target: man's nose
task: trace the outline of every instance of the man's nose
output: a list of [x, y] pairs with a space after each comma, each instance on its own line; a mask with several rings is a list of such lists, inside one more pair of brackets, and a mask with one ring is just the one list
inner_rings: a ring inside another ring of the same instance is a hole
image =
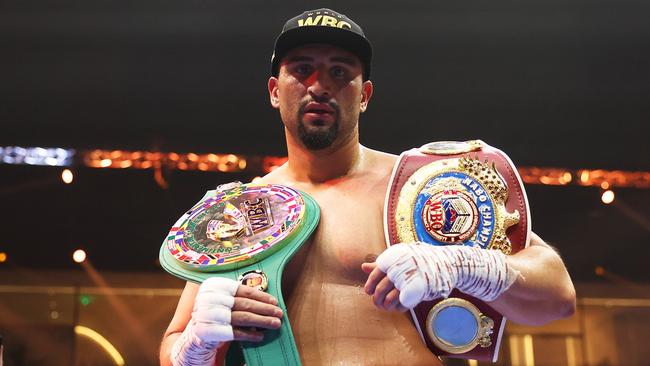
[[317, 99], [328, 98], [331, 96], [331, 81], [327, 74], [327, 73], [317, 70], [309, 77], [309, 84], [308, 91], [313, 98], [317, 100]]

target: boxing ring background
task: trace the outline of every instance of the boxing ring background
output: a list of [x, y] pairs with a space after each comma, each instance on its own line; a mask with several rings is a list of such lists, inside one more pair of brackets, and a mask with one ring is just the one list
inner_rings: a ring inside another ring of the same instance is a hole
[[[162, 271], [157, 260], [158, 248], [171, 223], [208, 189], [232, 180], [248, 181], [281, 164], [286, 153], [281, 121], [267, 101], [266, 83], [273, 41], [286, 17], [310, 6], [303, 3], [172, 1], [117, 2], [104, 0], [47, 3], [0, 0], [0, 331], [4, 346], [4, 365], [156, 365], [159, 341], [174, 311], [183, 284]], [[326, 5], [357, 18], [374, 46], [373, 78], [375, 93], [369, 110], [360, 120], [361, 142], [368, 147], [394, 153], [435, 140], [480, 138], [509, 153], [526, 182], [533, 215], [533, 230], [560, 250], [578, 290], [578, 311], [572, 318], [536, 328], [509, 323], [497, 365], [645, 365], [650, 359], [650, 279], [647, 250], [650, 239], [650, 102], [650, 30], [648, 2], [640, 0], [571, 0], [428, 2], [410, 0], [397, 3], [332, 1]], [[87, 255], [79, 264], [72, 259], [76, 249]], [[449, 365], [476, 365], [472, 362], [450, 360]]]

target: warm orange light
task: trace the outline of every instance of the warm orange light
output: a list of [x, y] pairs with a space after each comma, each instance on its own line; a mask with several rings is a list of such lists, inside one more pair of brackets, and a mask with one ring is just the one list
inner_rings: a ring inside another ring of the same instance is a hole
[[2, 263], [6, 261], [7, 259], [7, 254], [4, 252], [0, 252], [0, 263]]
[[73, 260], [77, 263], [81, 263], [85, 261], [86, 259], [86, 253], [85, 251], [81, 249], [78, 249], [74, 251], [73, 256]]
[[[287, 162], [287, 157], [261, 156], [251, 156], [232, 154], [222, 154], [208, 153], [204, 154], [188, 153], [135, 151], [111, 150], [92, 150], [83, 153], [83, 160], [86, 166], [101, 168], [169, 169], [232, 172], [249, 171], [253, 174], [266, 174], [276, 169]], [[574, 185], [600, 187], [605, 191], [614, 187], [632, 187], [646, 189], [650, 189], [650, 171], [624, 171], [620, 170], [588, 169], [569, 170], [565, 168], [549, 167], [517, 167], [523, 182], [527, 184], [560, 185]]]
[[613, 191], [609, 190], [608, 190], [604, 192], [603, 193], [601, 197], [602, 202], [606, 204], [609, 204], [613, 202], [615, 198], [615, 195]]
[[552, 182], [554, 182], [552, 178], [545, 176], [541, 176], [539, 179], [539, 180], [542, 184], [549, 185], [554, 183]]
[[68, 169], [64, 169], [61, 175], [61, 177], [62, 179], [65, 184], [71, 184], [74, 178], [72, 171]]
[[597, 266], [595, 269], [595, 274], [599, 276], [603, 276], [605, 273], [605, 269], [601, 266]]

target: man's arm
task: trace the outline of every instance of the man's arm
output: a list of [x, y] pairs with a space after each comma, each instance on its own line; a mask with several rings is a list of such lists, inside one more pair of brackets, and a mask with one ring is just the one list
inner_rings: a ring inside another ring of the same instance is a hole
[[511, 287], [495, 300], [489, 303], [493, 308], [511, 320], [517, 323], [531, 325], [541, 325], [554, 320], [571, 316], [575, 312], [576, 302], [576, 293], [571, 279], [559, 254], [539, 237], [533, 233], [531, 239], [530, 246], [513, 255], [507, 257], [507, 264], [521, 273]]
[[[263, 332], [250, 328], [275, 329], [280, 328], [283, 311], [277, 306], [277, 300], [272, 296], [249, 286], [239, 285], [233, 290], [232, 305], [229, 313], [230, 321], [226, 325], [223, 321], [223, 311], [220, 315], [217, 303], [223, 303], [222, 297], [214, 292], [214, 286], [206, 281], [201, 286], [188, 282], [182, 293], [175, 313], [163, 337], [159, 355], [161, 366], [184, 365], [222, 365], [230, 340], [260, 342], [263, 338]], [[210, 353], [204, 351], [216, 351], [216, 357], [212, 356], [209, 362], [197, 362], [197, 358], [204, 361], [203, 354]], [[178, 354], [175, 363], [172, 359], [172, 352], [175, 346], [184, 351]], [[225, 325], [231, 329], [227, 340], [223, 339]], [[195, 303], [195, 299], [203, 289], [203, 301]], [[215, 349], [203, 349], [205, 345], [218, 344]], [[191, 335], [187, 337], [182, 337], [188, 330], [192, 323]], [[198, 344], [186, 344], [180, 347], [182, 342]]]
[[187, 282], [179, 300], [175, 313], [166, 331], [165, 331], [161, 345], [159, 356], [161, 366], [173, 366], [170, 357], [171, 349], [174, 343], [183, 331], [191, 318], [191, 314], [195, 298], [199, 288], [199, 285], [189, 282]]
[[[199, 288], [198, 284], [187, 282], [185, 287], [182, 293], [174, 315], [163, 337], [159, 354], [161, 366], [173, 366], [170, 356], [172, 348], [174, 344], [185, 329], [191, 318], [195, 299]], [[217, 351], [215, 365], [222, 365], [225, 358], [225, 354], [228, 348], [228, 343], [224, 343]]]
[[[407, 309], [400, 302], [400, 294], [403, 299], [420, 299], [406, 306], [414, 306], [421, 301], [447, 296], [452, 289], [457, 287], [462, 291], [487, 301], [498, 311], [508, 318], [519, 323], [531, 325], [540, 325], [554, 320], [572, 315], [575, 310], [575, 291], [567, 271], [559, 255], [533, 233], [530, 246], [511, 256], [505, 256], [499, 252], [457, 246], [437, 247], [425, 245], [401, 244], [389, 248], [378, 258], [378, 262], [383, 262], [388, 275], [378, 267], [376, 263], [363, 263], [362, 268], [369, 275], [365, 290], [372, 298], [376, 306], [383, 309], [404, 311]], [[408, 288], [408, 294], [401, 294], [399, 288], [403, 291]]]

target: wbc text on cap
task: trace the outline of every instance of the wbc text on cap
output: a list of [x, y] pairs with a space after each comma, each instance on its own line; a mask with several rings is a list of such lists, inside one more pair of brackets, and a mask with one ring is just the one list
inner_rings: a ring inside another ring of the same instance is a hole
[[308, 44], [330, 44], [346, 50], [356, 55], [360, 60], [363, 66], [363, 80], [369, 80], [372, 55], [372, 47], [360, 26], [346, 16], [330, 9], [322, 8], [323, 9], [310, 10], [288, 20], [284, 25], [282, 31], [276, 40], [273, 54], [271, 58], [271, 74], [277, 77], [282, 59], [290, 50]]
[[297, 21], [299, 27], [306, 26], [330, 26], [338, 28], [346, 27], [348, 29], [352, 29], [352, 26], [347, 22], [343, 20], [337, 20], [337, 18], [327, 15], [320, 15], [312, 16], [310, 15], [305, 18], [301, 19]]

